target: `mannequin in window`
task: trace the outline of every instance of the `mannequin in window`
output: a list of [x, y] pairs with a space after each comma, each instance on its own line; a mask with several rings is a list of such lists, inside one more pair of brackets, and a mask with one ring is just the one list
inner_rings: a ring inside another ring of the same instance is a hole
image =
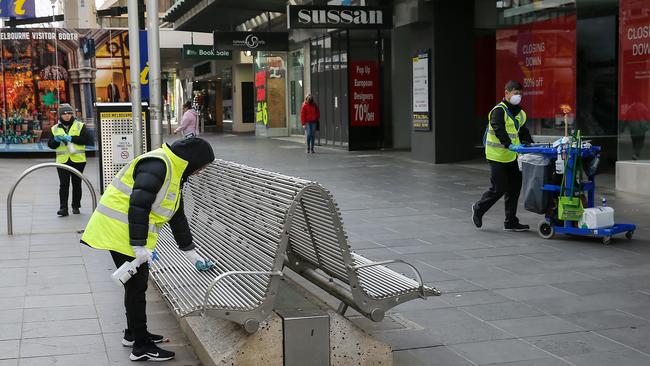
[[111, 80], [107, 87], [108, 101], [111, 102], [120, 102], [120, 94], [119, 87], [115, 84], [113, 80]]

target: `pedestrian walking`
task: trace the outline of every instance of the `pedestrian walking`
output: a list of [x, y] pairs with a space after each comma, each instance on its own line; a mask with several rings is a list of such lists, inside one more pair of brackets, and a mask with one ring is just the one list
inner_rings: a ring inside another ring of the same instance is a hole
[[316, 103], [315, 103], [311, 94], [308, 94], [305, 98], [304, 102], [301, 109], [301, 124], [305, 130], [307, 143], [307, 153], [315, 153], [314, 149], [315, 133], [319, 123], [320, 115], [319, 109]]
[[198, 136], [198, 130], [199, 114], [196, 110], [192, 108], [192, 102], [188, 100], [183, 106], [183, 113], [181, 125], [175, 130], [175, 133], [181, 132], [185, 137], [194, 137]]
[[529, 229], [529, 225], [521, 224], [516, 216], [518, 203], [522, 182], [522, 177], [518, 167], [517, 158], [517, 153], [511, 150], [523, 144], [529, 144], [533, 142], [531, 135], [525, 124], [527, 120], [526, 114], [520, 105], [523, 87], [519, 82], [510, 80], [506, 83], [504, 99], [490, 111], [484, 141], [486, 158], [491, 172], [491, 188], [484, 193], [480, 200], [472, 205], [472, 221], [479, 229], [482, 225], [482, 217], [501, 197], [505, 195], [505, 214], [504, 231], [525, 231]]
[[187, 138], [137, 157], [122, 169], [107, 188], [85, 229], [81, 242], [95, 248], [109, 251], [117, 268], [126, 262], [133, 262], [138, 271], [124, 285], [125, 290], [124, 303], [126, 310], [127, 327], [121, 344], [134, 347], [129, 358], [133, 361], [165, 361], [173, 358], [175, 353], [160, 348], [155, 345], [163, 340], [163, 336], [150, 333], [147, 328], [146, 305], [146, 291], [148, 287], [149, 267], [161, 227], [168, 222], [179, 248], [198, 270], [208, 270], [215, 265], [197, 253], [183, 207], [182, 186], [189, 176], [198, 173], [214, 160], [214, 153], [209, 143], [199, 138]]
[[[48, 143], [48, 147], [56, 151], [56, 162], [70, 166], [83, 173], [86, 163], [85, 147], [92, 143], [92, 138], [88, 132], [83, 122], [75, 119], [74, 114], [74, 109], [68, 104], [60, 104], [58, 112], [59, 120], [51, 129], [52, 136]], [[59, 188], [59, 192], [60, 204], [57, 213], [58, 217], [64, 217], [69, 215], [68, 208], [68, 202], [70, 187], [70, 182], [72, 182], [72, 210], [73, 214], [80, 214], [81, 200], [82, 196], [81, 179], [74, 174], [64, 169], [57, 168], [60, 183]]]

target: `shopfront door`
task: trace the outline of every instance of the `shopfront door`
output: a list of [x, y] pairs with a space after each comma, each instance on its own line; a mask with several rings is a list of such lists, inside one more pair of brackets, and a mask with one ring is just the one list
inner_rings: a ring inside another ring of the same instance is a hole
[[304, 87], [303, 83], [304, 67], [304, 53], [302, 49], [290, 52], [289, 57], [289, 66], [288, 70], [289, 74], [289, 123], [290, 135], [303, 135], [303, 129], [301, 124], [300, 113], [304, 96]]
[[311, 86], [312, 94], [319, 107], [321, 115], [318, 139], [318, 144], [347, 147], [349, 142], [348, 117], [348, 31], [338, 31], [327, 36], [311, 40], [311, 59]]

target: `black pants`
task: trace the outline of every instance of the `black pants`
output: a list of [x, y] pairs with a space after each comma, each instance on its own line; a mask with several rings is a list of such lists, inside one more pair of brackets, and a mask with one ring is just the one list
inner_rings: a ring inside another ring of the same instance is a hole
[[[148, 286], [149, 271], [148, 264], [144, 263], [137, 268], [137, 273], [128, 281], [124, 285], [125, 290], [124, 305], [126, 310], [127, 328], [134, 338], [134, 347], [139, 347], [145, 345], [149, 340], [147, 330], [146, 301], [146, 293]], [[110, 253], [117, 268], [119, 268], [123, 263], [132, 261], [134, 258], [117, 252], [111, 251]]]
[[[60, 198], [60, 209], [65, 209], [67, 211], [70, 186], [70, 181], [72, 181], [72, 208], [80, 208], [81, 206], [82, 189], [81, 184], [81, 179], [74, 174], [64, 169], [57, 169], [60, 182], [59, 196]], [[76, 163], [69, 160], [64, 164], [74, 168], [83, 173], [86, 163]]]
[[518, 201], [522, 184], [522, 176], [519, 170], [517, 161], [506, 163], [501, 163], [488, 160], [491, 172], [491, 186], [489, 190], [485, 192], [481, 198], [477, 203], [478, 207], [478, 212], [482, 215], [486, 213], [502, 196], [505, 196], [505, 224], [514, 224], [519, 222], [516, 216]]

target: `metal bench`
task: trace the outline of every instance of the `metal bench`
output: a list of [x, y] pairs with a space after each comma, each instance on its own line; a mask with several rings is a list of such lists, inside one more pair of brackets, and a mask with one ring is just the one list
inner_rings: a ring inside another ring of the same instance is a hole
[[[418, 270], [410, 264], [399, 259], [374, 262], [360, 255], [350, 252], [339, 211], [331, 194], [322, 187], [318, 185], [307, 187], [299, 199], [298, 211], [290, 230], [287, 252], [288, 260], [287, 266], [342, 301], [338, 309], [339, 314], [344, 315], [349, 305], [369, 319], [377, 322], [382, 320], [387, 310], [401, 303], [417, 298], [441, 295], [437, 289], [425, 286]], [[415, 280], [386, 267], [393, 264], [401, 264], [413, 269]]]
[[171, 230], [166, 226], [161, 230], [157, 247], [159, 259], [153, 262], [151, 277], [179, 316], [201, 313], [227, 319], [239, 323], [250, 333], [255, 332], [261, 322], [271, 314], [284, 264], [342, 301], [339, 311], [343, 315], [349, 305], [374, 321], [381, 321], [387, 309], [409, 300], [440, 294], [436, 289], [425, 286], [417, 269], [407, 263], [415, 272], [415, 280], [391, 270], [384, 265], [404, 262], [399, 260], [374, 262], [350, 252], [338, 209], [331, 194], [319, 184], [218, 159], [201, 174], [190, 178], [183, 191], [185, 210], [199, 253], [216, 261], [216, 268], [207, 272], [198, 272], [177, 248]]
[[197, 272], [192, 265], [177, 248], [171, 230], [166, 226], [161, 230], [157, 247], [159, 259], [153, 262], [151, 277], [179, 316], [201, 313], [228, 319], [243, 325], [245, 330], [251, 333], [257, 330], [260, 322], [271, 314], [283, 266], [291, 218], [303, 190], [314, 183], [229, 162], [217, 160], [199, 175], [191, 177], [184, 187], [183, 196], [186, 213], [198, 252], [208, 258], [216, 260], [216, 268], [207, 272]]

